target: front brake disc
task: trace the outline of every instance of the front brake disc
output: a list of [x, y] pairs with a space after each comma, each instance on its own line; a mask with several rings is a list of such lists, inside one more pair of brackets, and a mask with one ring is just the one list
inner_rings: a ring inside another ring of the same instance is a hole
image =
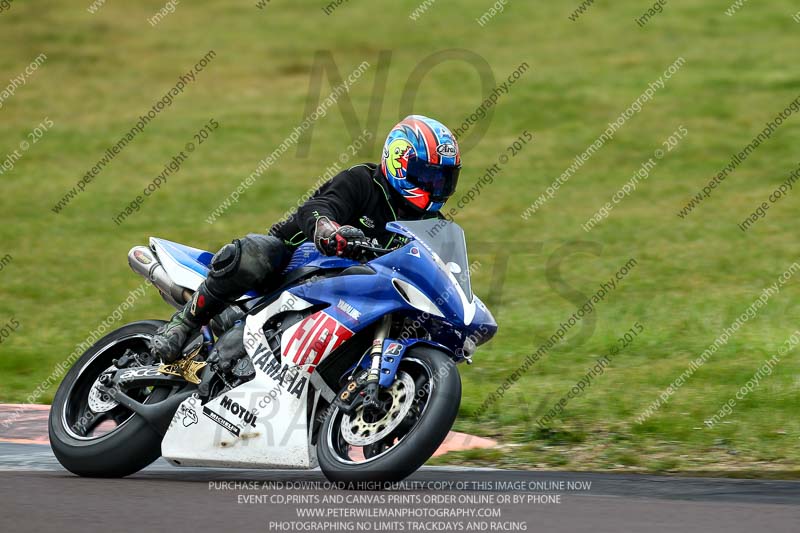
[[343, 415], [341, 423], [341, 433], [346, 442], [352, 445], [361, 447], [376, 443], [388, 435], [402, 423], [412, 406], [416, 389], [414, 381], [410, 375], [400, 370], [394, 382], [385, 392], [391, 396], [391, 405], [384, 416], [373, 422], [369, 422], [364, 418], [365, 410], [363, 405], [358, 407], [353, 417], [349, 415]]

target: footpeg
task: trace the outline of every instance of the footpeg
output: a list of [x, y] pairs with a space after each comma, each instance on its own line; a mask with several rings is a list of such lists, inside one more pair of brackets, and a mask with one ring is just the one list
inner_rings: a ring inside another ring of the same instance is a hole
[[201, 380], [197, 373], [208, 364], [203, 361], [195, 361], [194, 359], [199, 353], [203, 345], [201, 344], [196, 347], [194, 352], [172, 364], [161, 364], [158, 369], [159, 373], [178, 376], [193, 384], [199, 384]]

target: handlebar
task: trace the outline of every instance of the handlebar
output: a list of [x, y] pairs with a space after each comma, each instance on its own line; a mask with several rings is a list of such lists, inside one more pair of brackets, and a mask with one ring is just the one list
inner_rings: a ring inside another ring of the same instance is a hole
[[367, 251], [375, 253], [381, 255], [389, 253], [394, 251], [398, 248], [389, 248], [375, 247], [365, 243], [359, 243], [358, 248], [363, 251]]

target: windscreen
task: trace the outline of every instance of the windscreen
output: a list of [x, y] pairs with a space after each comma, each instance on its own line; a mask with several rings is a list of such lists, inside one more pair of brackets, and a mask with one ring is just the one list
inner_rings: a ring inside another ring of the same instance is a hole
[[438, 219], [430, 219], [419, 221], [399, 221], [395, 224], [408, 229], [417, 239], [422, 241], [430, 247], [439, 257], [455, 278], [471, 303], [473, 299], [464, 231], [454, 222]]

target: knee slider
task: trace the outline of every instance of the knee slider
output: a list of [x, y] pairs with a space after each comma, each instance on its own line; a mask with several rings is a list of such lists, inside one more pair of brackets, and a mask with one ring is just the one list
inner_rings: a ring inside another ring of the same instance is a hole
[[241, 241], [237, 239], [231, 243], [226, 245], [219, 250], [213, 257], [210, 265], [211, 269], [210, 276], [215, 277], [225, 277], [238, 269], [241, 261], [242, 251]]

